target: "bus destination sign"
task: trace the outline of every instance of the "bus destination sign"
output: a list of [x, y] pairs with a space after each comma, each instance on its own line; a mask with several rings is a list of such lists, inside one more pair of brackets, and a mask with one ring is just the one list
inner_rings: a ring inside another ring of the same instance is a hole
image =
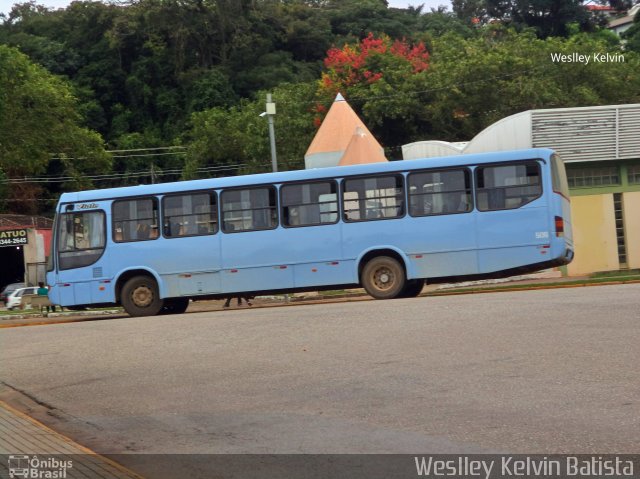
[[11, 230], [6, 230], [0, 231], [0, 247], [19, 246], [28, 244], [27, 229], [13, 229]]

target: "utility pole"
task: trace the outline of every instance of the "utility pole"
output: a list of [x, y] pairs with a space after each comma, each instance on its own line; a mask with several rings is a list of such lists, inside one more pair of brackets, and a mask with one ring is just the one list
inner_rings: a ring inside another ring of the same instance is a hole
[[[276, 108], [275, 104], [272, 100], [272, 96], [271, 93], [267, 93], [266, 98], [266, 109], [265, 113], [267, 117], [268, 123], [271, 152], [272, 168], [273, 173], [278, 171], [277, 160], [276, 145], [275, 140], [274, 121], [274, 117], [276, 113]], [[288, 294], [284, 295], [285, 302], [289, 303], [290, 299]]]
[[269, 132], [271, 152], [272, 168], [273, 173], [278, 171], [275, 139], [274, 122], [274, 117], [276, 113], [276, 108], [275, 104], [272, 100], [272, 96], [271, 93], [267, 93], [266, 100], [266, 111], [265, 111], [268, 121]]

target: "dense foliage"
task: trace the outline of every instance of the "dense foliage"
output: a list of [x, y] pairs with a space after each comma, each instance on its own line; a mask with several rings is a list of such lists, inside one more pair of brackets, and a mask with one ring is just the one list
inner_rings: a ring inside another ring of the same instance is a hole
[[[453, 0], [454, 12], [388, 8], [384, 0], [138, 0], [123, 5], [79, 0], [61, 10], [49, 10], [30, 2], [17, 5], [0, 22], [0, 195], [0, 211], [48, 211], [58, 191], [71, 188], [99, 187], [270, 170], [267, 122], [261, 117], [267, 92], [271, 92], [277, 105], [276, 132], [280, 169], [302, 168], [304, 153], [337, 91], [344, 95], [385, 147], [389, 158], [399, 158], [399, 145], [421, 139], [468, 140], [493, 121], [526, 109], [640, 102], [640, 67], [635, 26], [631, 31], [624, 63], [561, 64], [551, 60], [551, 53], [621, 53], [622, 48], [616, 36], [598, 26], [602, 20], [587, 14], [580, 0], [522, 2], [518, 0]], [[40, 182], [17, 182], [17, 178], [47, 177]]]
[[11, 188], [4, 184], [2, 201], [5, 208], [16, 209], [26, 212], [38, 211], [36, 200], [41, 197], [46, 181], [22, 182], [19, 178], [29, 176], [36, 177], [49, 173], [63, 173], [67, 177], [62, 186], [77, 188], [91, 186], [86, 180], [86, 174], [103, 172], [109, 168], [109, 159], [104, 151], [102, 137], [82, 125], [77, 102], [68, 83], [54, 76], [43, 68], [30, 62], [26, 56], [15, 49], [0, 45], [0, 158], [0, 177], [16, 179]]

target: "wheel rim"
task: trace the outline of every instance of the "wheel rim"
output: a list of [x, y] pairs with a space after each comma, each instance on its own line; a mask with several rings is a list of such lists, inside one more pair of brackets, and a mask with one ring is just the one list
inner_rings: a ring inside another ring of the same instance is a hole
[[384, 266], [376, 269], [373, 273], [373, 283], [376, 289], [380, 291], [386, 291], [394, 287], [396, 281], [396, 277], [393, 271], [389, 267]]
[[154, 296], [152, 289], [146, 285], [142, 285], [137, 287], [132, 291], [131, 296], [132, 302], [138, 307], [142, 308], [147, 307], [153, 302]]

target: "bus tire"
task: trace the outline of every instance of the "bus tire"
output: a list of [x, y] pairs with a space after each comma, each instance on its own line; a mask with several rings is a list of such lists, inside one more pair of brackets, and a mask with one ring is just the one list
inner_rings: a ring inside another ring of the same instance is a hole
[[361, 279], [362, 285], [369, 295], [376, 299], [390, 299], [398, 297], [404, 289], [406, 283], [406, 279], [404, 269], [400, 263], [394, 258], [386, 256], [378, 256], [367, 262], [363, 269]]
[[184, 313], [187, 309], [189, 305], [189, 298], [170, 298], [164, 300], [164, 304], [162, 309], [159, 314], [163, 315], [172, 314], [180, 314]]
[[410, 298], [417, 297], [421, 292], [424, 286], [424, 280], [420, 279], [416, 279], [412, 280], [407, 280], [405, 286], [401, 292], [398, 297], [403, 298]]
[[124, 285], [121, 292], [121, 303], [127, 313], [131, 316], [137, 317], [142, 316], [151, 316], [156, 315], [162, 310], [164, 303], [159, 294], [158, 286], [154, 278], [144, 275], [136, 276], [128, 280]]

